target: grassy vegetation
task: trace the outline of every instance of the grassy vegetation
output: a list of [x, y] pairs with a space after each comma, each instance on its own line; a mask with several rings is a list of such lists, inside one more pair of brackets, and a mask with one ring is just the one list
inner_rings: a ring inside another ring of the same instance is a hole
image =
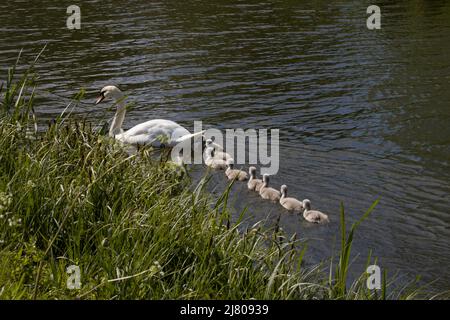
[[[307, 255], [306, 247], [294, 237], [289, 239], [277, 228], [265, 229], [259, 225], [244, 230], [240, 225], [244, 215], [236, 222], [232, 222], [227, 208], [228, 190], [218, 199], [214, 199], [204, 191], [205, 179], [193, 189], [188, 174], [167, 162], [149, 157], [150, 149], [140, 150], [136, 155], [130, 155], [111, 140], [94, 131], [88, 123], [62, 115], [43, 132], [37, 132], [34, 111], [34, 79], [32, 68], [15, 80], [13, 67], [1, 89], [0, 124], [0, 299], [246, 299], [359, 299], [414, 298], [420, 292], [416, 290], [389, 291], [385, 277], [382, 290], [367, 290], [365, 273], [351, 285], [346, 285], [352, 242], [357, 223], [347, 233], [343, 207], [341, 211], [342, 238], [339, 259], [335, 267], [322, 265], [306, 268], [302, 262]], [[68, 277], [65, 269], [72, 264], [81, 267], [81, 290], [68, 290], [66, 284]], [[375, 203], [362, 218], [367, 218], [374, 208]]]

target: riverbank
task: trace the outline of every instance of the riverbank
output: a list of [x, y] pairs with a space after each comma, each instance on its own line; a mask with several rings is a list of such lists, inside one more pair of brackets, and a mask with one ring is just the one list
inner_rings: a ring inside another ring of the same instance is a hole
[[[0, 137], [0, 299], [264, 299], [371, 299], [419, 297], [420, 291], [415, 289], [390, 292], [385, 276], [380, 290], [369, 290], [366, 285], [367, 273], [348, 287], [347, 276], [354, 228], [345, 230], [345, 214], [341, 209], [342, 238], [340, 260], [330, 266], [323, 264], [312, 267], [304, 267], [302, 261], [309, 257], [305, 245], [294, 237], [289, 239], [278, 228], [266, 229], [257, 224], [251, 228], [240, 229], [240, 220], [232, 222], [227, 206], [228, 191], [215, 200], [203, 189], [204, 179], [196, 188], [192, 188], [188, 172], [162, 159], [156, 160], [149, 156], [152, 150], [144, 149], [133, 155], [128, 154], [119, 146], [92, 128], [90, 123], [65, 114], [54, 120], [44, 132], [37, 132], [33, 87], [34, 75], [30, 72], [15, 80], [12, 68], [8, 79], [1, 90]], [[361, 217], [367, 218], [375, 205]]]

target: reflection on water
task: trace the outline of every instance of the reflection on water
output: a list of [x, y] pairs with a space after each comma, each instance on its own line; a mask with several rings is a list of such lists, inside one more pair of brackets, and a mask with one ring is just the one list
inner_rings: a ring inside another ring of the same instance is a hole
[[[81, 88], [86, 88], [90, 99], [105, 84], [118, 84], [136, 105], [125, 120], [126, 128], [150, 118], [165, 118], [177, 121], [191, 129], [194, 120], [203, 120], [204, 126], [221, 128], [279, 128], [281, 136], [280, 172], [272, 179], [274, 185], [287, 184], [291, 195], [311, 199], [314, 206], [329, 213], [332, 223], [322, 227], [313, 226], [248, 192], [243, 184], [235, 186], [233, 196], [237, 212], [247, 206], [256, 221], [267, 217], [274, 220], [281, 214], [281, 226], [288, 232], [310, 240], [309, 260], [313, 262], [329, 257], [339, 233], [338, 220], [339, 201], [343, 201], [351, 219], [358, 219], [377, 197], [382, 199], [372, 218], [361, 226], [353, 249], [362, 255], [353, 268], [360, 272], [369, 248], [378, 258], [381, 266], [406, 276], [422, 274], [426, 280], [439, 279], [433, 286], [437, 290], [448, 289], [450, 257], [450, 125], [450, 58], [450, 4], [446, 1], [379, 1], [382, 12], [382, 30], [370, 31], [365, 28], [366, 3], [359, 1], [275, 1], [268, 2], [245, 1], [153, 1], [145, 5], [140, 1], [91, 1], [80, 4], [82, 12], [82, 30], [73, 32], [65, 28], [66, 8], [69, 4], [42, 0], [37, 3], [25, 1], [3, 1], [0, 5], [0, 66], [3, 72], [12, 64], [21, 48], [29, 59], [47, 42], [48, 47], [38, 66], [40, 91], [45, 94], [39, 112], [44, 119], [50, 118], [63, 109], [71, 96]], [[98, 121], [105, 113], [86, 100], [76, 111]], [[225, 181], [218, 173], [214, 178], [216, 190], [224, 189]]]

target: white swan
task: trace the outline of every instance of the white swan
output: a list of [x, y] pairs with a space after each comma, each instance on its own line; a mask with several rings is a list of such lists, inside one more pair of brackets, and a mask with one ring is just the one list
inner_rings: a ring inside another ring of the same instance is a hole
[[306, 199], [304, 200], [303, 201], [303, 205], [304, 209], [303, 216], [308, 222], [317, 223], [322, 223], [329, 222], [329, 219], [327, 215], [319, 211], [315, 210], [311, 210], [311, 204], [310, 200]]
[[291, 197], [287, 197], [287, 186], [282, 184], [281, 189], [281, 193], [280, 204], [286, 209], [290, 211], [303, 212], [304, 209], [303, 202]]
[[202, 135], [204, 131], [192, 134], [185, 128], [175, 122], [169, 120], [159, 119], [150, 120], [137, 125], [126, 131], [121, 128], [125, 117], [126, 109], [123, 93], [116, 87], [110, 85], [103, 88], [100, 93], [100, 97], [96, 100], [96, 105], [105, 100], [115, 100], [117, 105], [117, 109], [109, 130], [109, 135], [122, 142], [127, 144], [138, 145], [150, 145], [154, 147], [173, 147], [179, 143], [197, 136]]

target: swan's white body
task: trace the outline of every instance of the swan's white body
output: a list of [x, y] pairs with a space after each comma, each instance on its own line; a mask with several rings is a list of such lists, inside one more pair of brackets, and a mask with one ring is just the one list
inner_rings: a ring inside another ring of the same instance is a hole
[[117, 108], [116, 113], [110, 126], [109, 135], [122, 142], [127, 144], [138, 145], [150, 145], [154, 147], [173, 147], [179, 143], [199, 135], [203, 134], [203, 132], [199, 132], [192, 134], [185, 128], [175, 122], [170, 120], [158, 119], [150, 120], [137, 125], [126, 131], [121, 128], [125, 117], [126, 109], [122, 93], [116, 86], [106, 86], [101, 90], [101, 94], [96, 103], [97, 104], [101, 102], [105, 99], [116, 99]]
[[110, 134], [120, 141], [125, 143], [139, 145], [151, 145], [154, 147], [160, 147], [165, 146], [172, 147], [183, 140], [182, 138], [186, 136], [190, 136], [191, 134], [188, 130], [176, 123], [170, 120], [158, 119], [153, 119], [137, 125], [126, 131], [116, 134]]

